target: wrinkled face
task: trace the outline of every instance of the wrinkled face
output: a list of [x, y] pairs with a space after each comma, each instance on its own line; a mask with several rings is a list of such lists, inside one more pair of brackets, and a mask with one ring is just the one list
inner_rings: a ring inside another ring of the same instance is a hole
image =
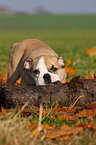
[[60, 81], [64, 80], [65, 82], [66, 76], [65, 67], [64, 62], [61, 56], [60, 58], [59, 56], [58, 60], [56, 57], [48, 56], [44, 56], [40, 57], [41, 58], [35, 60], [32, 62], [31, 63], [29, 58], [25, 63], [25, 67], [26, 69], [30, 69], [31, 70], [30, 72], [32, 76], [32, 77], [35, 81], [36, 85], [43, 85], [50, 84], [57, 81]]

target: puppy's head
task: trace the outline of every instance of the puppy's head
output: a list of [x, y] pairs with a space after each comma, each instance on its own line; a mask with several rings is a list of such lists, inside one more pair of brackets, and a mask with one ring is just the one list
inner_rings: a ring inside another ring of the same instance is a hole
[[47, 56], [43, 56], [39, 57], [33, 60], [30, 58], [26, 60], [24, 64], [24, 68], [29, 70], [30, 72], [31, 77], [33, 78], [37, 86], [38, 85], [43, 85], [50, 84], [57, 81], [64, 82], [65, 82], [66, 76], [65, 67], [64, 62], [62, 57], [58, 57], [57, 59], [57, 57]]

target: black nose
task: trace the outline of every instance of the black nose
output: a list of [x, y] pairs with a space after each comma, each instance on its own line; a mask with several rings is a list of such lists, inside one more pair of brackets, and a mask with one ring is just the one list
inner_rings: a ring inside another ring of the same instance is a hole
[[43, 77], [46, 84], [50, 84], [51, 82], [51, 76], [47, 73], [46, 75], [45, 73]]

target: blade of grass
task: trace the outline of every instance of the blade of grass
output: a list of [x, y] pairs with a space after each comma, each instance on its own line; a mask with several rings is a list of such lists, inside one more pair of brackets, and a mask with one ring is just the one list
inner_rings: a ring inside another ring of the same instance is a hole
[[30, 144], [30, 145], [34, 145], [36, 140], [38, 137], [43, 127], [42, 125], [41, 127], [42, 115], [43, 108], [41, 103], [40, 106], [39, 119], [38, 124], [37, 133], [33, 140]]
[[72, 109], [79, 99], [84, 97], [86, 96], [82, 95], [80, 96], [79, 96], [73, 104], [74, 105], [70, 105], [67, 111], [67, 112]]
[[28, 107], [28, 103], [30, 102], [26, 102], [22, 107], [18, 113], [14, 116], [14, 119], [16, 119], [19, 114], [24, 110], [27, 105]]

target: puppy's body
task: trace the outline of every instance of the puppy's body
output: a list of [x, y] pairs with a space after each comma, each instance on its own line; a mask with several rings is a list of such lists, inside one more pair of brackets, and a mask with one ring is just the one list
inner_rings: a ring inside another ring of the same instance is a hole
[[[7, 79], [7, 83], [10, 84], [14, 84], [19, 77], [21, 77], [21, 85], [44, 85], [53, 82], [58, 81], [65, 82], [66, 74], [63, 61], [48, 45], [43, 42], [39, 40], [33, 39], [27, 39], [15, 44], [14, 44], [12, 49], [11, 52], [9, 62], [9, 66]], [[55, 69], [56, 68], [54, 72], [52, 72], [52, 65]], [[50, 80], [49, 82], [46, 80]], [[46, 74], [46, 78], [45, 76]]]

